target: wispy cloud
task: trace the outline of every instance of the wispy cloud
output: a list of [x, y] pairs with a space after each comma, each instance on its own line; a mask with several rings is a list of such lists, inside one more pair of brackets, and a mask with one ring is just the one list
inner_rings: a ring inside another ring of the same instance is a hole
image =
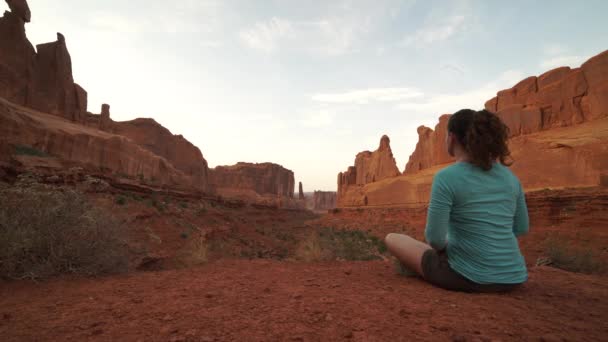
[[563, 56], [558, 56], [550, 57], [540, 62], [540, 67], [545, 70], [551, 69], [563, 66], [567, 66], [576, 67], [580, 66], [588, 57], [580, 55], [567, 55]]
[[266, 52], [272, 52], [276, 50], [282, 40], [294, 38], [295, 34], [294, 28], [291, 22], [284, 19], [274, 17], [267, 22], [258, 22], [251, 28], [240, 32], [239, 37], [243, 43], [249, 47], [258, 50]]
[[339, 104], [368, 104], [374, 102], [395, 102], [423, 96], [423, 93], [413, 88], [394, 87], [392, 88], [372, 88], [355, 90], [339, 93], [316, 94], [312, 96], [313, 101], [319, 102]]
[[274, 17], [267, 21], [258, 22], [252, 27], [242, 30], [238, 34], [240, 41], [247, 47], [267, 53], [279, 52], [281, 49], [301, 51], [329, 55], [340, 55], [352, 49], [359, 36], [367, 31], [370, 23], [365, 21], [356, 23], [350, 19], [336, 18], [327, 18], [311, 21], [292, 21], [282, 18]]
[[440, 42], [446, 41], [464, 29], [465, 25], [465, 17], [462, 15], [457, 15], [448, 17], [438, 22], [429, 22], [423, 27], [404, 39], [404, 43], [406, 46], [415, 45], [429, 45]]
[[205, 0], [201, 1], [185, 0], [168, 7], [157, 2], [152, 2], [142, 11], [135, 13], [127, 13], [116, 10], [108, 10], [100, 5], [98, 9], [90, 12], [87, 22], [93, 29], [118, 33], [137, 33], [152, 32], [175, 33], [208, 33], [217, 31], [221, 24], [223, 12], [222, 3], [217, 0]]
[[524, 73], [514, 70], [510, 70], [502, 73], [500, 77], [496, 80], [471, 90], [456, 93], [438, 94], [430, 94], [421, 98], [416, 101], [402, 102], [396, 107], [400, 110], [418, 112], [433, 113], [437, 114], [452, 113], [460, 109], [466, 108], [479, 109], [483, 108], [485, 102], [495, 96], [498, 91], [507, 88], [511, 87], [524, 77]]
[[300, 120], [300, 124], [305, 127], [316, 128], [328, 126], [332, 124], [334, 120], [335, 113], [329, 110], [325, 109], [320, 109], [318, 110], [308, 111], [303, 113]]

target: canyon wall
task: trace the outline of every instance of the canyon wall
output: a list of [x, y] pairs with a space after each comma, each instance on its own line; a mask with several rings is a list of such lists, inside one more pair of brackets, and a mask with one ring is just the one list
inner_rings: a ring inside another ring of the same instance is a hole
[[187, 190], [206, 191], [205, 187], [190, 176], [177, 169], [166, 159], [151, 152], [126, 137], [82, 126], [52, 115], [34, 111], [14, 104], [0, 98], [0, 135], [9, 147], [8, 151], [1, 152], [7, 156], [15, 154], [12, 149], [20, 146], [29, 149], [46, 153], [49, 156], [39, 159], [51, 159], [58, 158], [72, 165], [78, 165], [96, 173], [100, 173], [116, 177], [129, 177], [147, 182], [152, 185]]
[[210, 180], [211, 185], [219, 195], [227, 197], [245, 197], [268, 196], [272, 197], [293, 199], [294, 195], [294, 188], [295, 184], [293, 171], [287, 169], [279, 165], [271, 163], [248, 163], [240, 162], [235, 165], [229, 166], [220, 166], [209, 170]]
[[332, 209], [336, 208], [337, 202], [337, 192], [319, 191], [314, 191], [313, 195], [312, 204], [312, 210], [319, 211], [323, 211]]
[[[496, 97], [484, 103], [487, 110], [496, 112], [510, 129], [510, 147], [514, 163], [511, 168], [520, 179], [526, 190], [550, 188], [606, 186], [608, 176], [608, 50], [588, 60], [579, 68], [557, 68], [541, 75], [527, 78], [509, 89], [499, 91]], [[422, 126], [418, 128], [419, 140], [413, 153], [410, 157], [403, 174], [373, 182], [358, 182], [357, 167], [352, 167], [338, 176], [338, 206], [420, 206], [428, 203], [433, 174], [452, 162], [445, 149], [445, 140], [449, 115], [441, 115], [435, 130]]]
[[400, 175], [399, 171], [390, 146], [390, 138], [385, 135], [381, 138], [379, 148], [373, 152], [365, 151], [356, 155], [354, 166], [349, 167], [346, 172], [338, 174], [338, 196], [340, 196], [341, 190], [353, 185], [360, 186]]
[[87, 94], [85, 90], [74, 82], [72, 74], [72, 64], [64, 36], [57, 32], [57, 41], [38, 45], [35, 49], [26, 37], [25, 24], [30, 21], [31, 15], [29, 8], [25, 0], [7, 0], [11, 11], [6, 11], [0, 21], [0, 96], [14, 103], [55, 115], [77, 122], [83, 122], [87, 108]]
[[[99, 115], [87, 113], [87, 92], [73, 80], [71, 58], [63, 35], [57, 32], [57, 41], [38, 45], [36, 51], [27, 38], [25, 32], [25, 23], [30, 21], [31, 15], [26, 0], [6, 0], [10, 8], [0, 20], [0, 97], [10, 101], [3, 104], [0, 118], [6, 125], [3, 129], [10, 145], [24, 144], [72, 162], [79, 162], [107, 172], [130, 176], [142, 180], [149, 180], [162, 185], [175, 185], [191, 187], [198, 191], [211, 192], [209, 185], [208, 165], [200, 150], [180, 135], [174, 135], [167, 129], [152, 119], [137, 119], [125, 122], [114, 122], [110, 117], [110, 105], [104, 104]], [[43, 112], [80, 124], [75, 126], [51, 120]], [[32, 118], [40, 124], [34, 127], [26, 118]], [[57, 127], [70, 127], [65, 133]], [[17, 133], [21, 121], [21, 136]], [[78, 128], [83, 130], [78, 134], [74, 131]], [[33, 109], [19, 108], [13, 104]]]

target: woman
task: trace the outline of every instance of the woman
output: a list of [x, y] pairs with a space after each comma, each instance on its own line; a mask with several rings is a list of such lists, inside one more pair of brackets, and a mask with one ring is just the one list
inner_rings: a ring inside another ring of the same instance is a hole
[[425, 234], [428, 245], [403, 234], [388, 234], [385, 240], [388, 249], [405, 267], [415, 271], [431, 284], [450, 290], [473, 292], [500, 292], [510, 290], [527, 281], [527, 271], [524, 259], [520, 252], [517, 237], [528, 232], [528, 214], [523, 190], [518, 179], [506, 166], [511, 165], [506, 161], [510, 154], [507, 144], [508, 129], [496, 115], [485, 110], [478, 112], [464, 108], [450, 117], [446, 142], [448, 153], [456, 159], [456, 163], [438, 172], [433, 181]]

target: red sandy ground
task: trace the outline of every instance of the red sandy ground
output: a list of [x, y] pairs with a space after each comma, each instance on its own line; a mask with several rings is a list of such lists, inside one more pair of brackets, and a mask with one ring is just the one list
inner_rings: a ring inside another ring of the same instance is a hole
[[446, 291], [428, 285], [420, 280], [396, 275], [390, 262], [340, 262], [309, 264], [259, 260], [255, 261], [235, 260], [217, 262], [188, 270], [139, 273], [98, 279], [61, 279], [42, 284], [26, 283], [6, 284], [0, 287], [0, 334], [4, 341], [44, 340], [55, 341], [81, 340], [178, 341], [314, 341], [353, 340], [357, 341], [454, 340], [465, 341], [520, 340], [561, 341], [605, 340], [608, 335], [608, 284], [605, 277], [581, 275], [545, 267], [530, 269], [530, 282], [511, 294], [465, 294]]
[[[545, 239], [557, 233], [579, 245], [589, 246], [604, 259], [607, 245], [605, 196], [603, 192], [584, 193], [590, 200], [576, 210], [553, 197], [550, 203], [563, 203], [556, 207], [530, 201], [533, 226], [530, 235], [522, 240], [522, 247], [530, 269], [530, 281], [510, 294], [468, 294], [451, 292], [433, 287], [416, 278], [407, 278], [397, 274], [392, 261], [306, 263], [293, 261], [235, 259], [231, 255], [198, 267], [150, 272], [140, 272], [94, 279], [67, 277], [39, 283], [27, 282], [0, 282], [0, 340], [5, 341], [278, 341], [326, 341], [343, 340], [366, 341], [448, 340], [467, 341], [516, 340], [545, 341], [607, 341], [608, 334], [608, 274], [585, 275], [534, 265]], [[125, 207], [113, 204], [114, 195], [101, 195], [99, 202], [111, 207], [111, 211], [126, 221], [143, 238], [143, 227], [149, 227], [164, 242], [156, 254], [170, 257], [171, 250], [182, 248], [184, 243], [180, 237], [187, 222], [222, 238], [233, 251], [246, 250], [252, 241], [272, 259], [280, 245], [258, 232], [277, 230], [330, 226], [334, 227], [367, 229], [380, 236], [389, 231], [405, 231], [420, 238], [424, 214], [408, 211], [343, 211], [310, 221], [311, 215], [295, 212], [247, 208], [236, 209], [210, 208], [200, 218], [192, 202], [185, 209], [173, 201], [163, 213], [131, 199]], [[542, 213], [552, 211], [564, 209], [558, 222]]]

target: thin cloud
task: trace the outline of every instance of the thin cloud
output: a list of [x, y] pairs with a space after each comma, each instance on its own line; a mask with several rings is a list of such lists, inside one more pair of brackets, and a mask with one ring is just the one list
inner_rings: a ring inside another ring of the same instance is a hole
[[552, 57], [542, 61], [539, 66], [543, 69], [551, 69], [563, 66], [567, 66], [576, 67], [580, 66], [587, 58], [587, 57], [580, 55], [569, 55], [563, 56]]
[[405, 38], [404, 43], [406, 46], [415, 45], [429, 45], [445, 41], [451, 38], [464, 29], [465, 25], [465, 17], [460, 15], [452, 16], [440, 22], [432, 22], [428, 23], [422, 28], [418, 30], [413, 34]]
[[417, 101], [413, 101], [400, 103], [396, 108], [406, 111], [432, 113], [438, 114], [453, 113], [460, 109], [466, 108], [479, 109], [483, 108], [485, 102], [495, 96], [497, 92], [503, 89], [511, 87], [524, 77], [524, 73], [514, 70], [510, 70], [503, 73], [497, 80], [471, 90], [458, 93], [446, 94], [437, 94], [426, 96]]
[[374, 102], [395, 102], [423, 96], [423, 93], [413, 88], [398, 88], [370, 88], [339, 93], [317, 94], [312, 96], [312, 100], [318, 102], [340, 104], [368, 104]]
[[255, 23], [253, 27], [242, 30], [238, 33], [239, 40], [247, 47], [266, 53], [275, 53], [285, 49], [325, 55], [339, 55], [352, 50], [355, 43], [360, 35], [368, 31], [370, 26], [369, 21], [357, 22], [348, 19], [334, 18], [327, 18], [311, 21], [292, 21], [276, 17], [274, 17], [267, 21]]
[[274, 17], [267, 22], [259, 22], [254, 25], [254, 27], [240, 32], [239, 37], [244, 44], [250, 48], [266, 52], [274, 52], [278, 47], [281, 40], [285, 39], [294, 38], [295, 32], [292, 24], [290, 21], [283, 19]]
[[320, 109], [320, 110], [305, 112], [300, 120], [300, 124], [303, 126], [313, 128], [317, 128], [329, 126], [334, 122], [334, 118], [335, 114], [331, 111], [324, 109]]

